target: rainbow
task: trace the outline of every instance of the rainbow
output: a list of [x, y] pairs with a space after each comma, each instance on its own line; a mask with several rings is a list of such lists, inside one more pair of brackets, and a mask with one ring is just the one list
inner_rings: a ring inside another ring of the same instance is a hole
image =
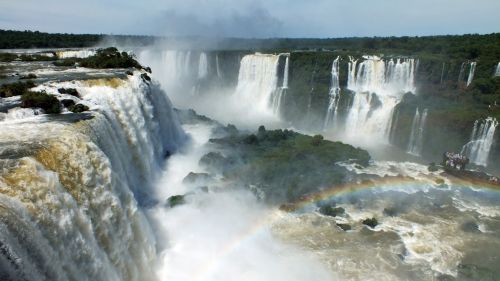
[[239, 235], [230, 240], [218, 253], [199, 270], [194, 280], [205, 280], [221, 266], [221, 261], [232, 253], [235, 252], [257, 235], [265, 233], [269, 226], [273, 225], [277, 221], [288, 215], [288, 213], [304, 209], [322, 201], [345, 195], [354, 194], [369, 190], [379, 190], [412, 187], [419, 187], [432, 185], [435, 186], [445, 179], [449, 180], [446, 182], [454, 188], [464, 188], [494, 191], [500, 193], [500, 184], [496, 184], [486, 181], [473, 178], [460, 178], [448, 175], [445, 178], [432, 175], [427, 175], [419, 180], [409, 177], [387, 177], [355, 183], [349, 183], [332, 187], [309, 195], [303, 196], [294, 202], [282, 205], [281, 207], [270, 211], [267, 215], [260, 218]]
[[[359, 193], [368, 190], [379, 190], [411, 187], [419, 187], [423, 185], [430, 186], [434, 186], [439, 184], [439, 181], [446, 182], [444, 178], [431, 175], [428, 175], [424, 178], [418, 179], [418, 180], [411, 177], [403, 177], [399, 176], [391, 177], [386, 177], [378, 179], [368, 180], [356, 183], [348, 183], [328, 188], [312, 194], [306, 195], [293, 202], [285, 204], [279, 208], [283, 211], [294, 211], [299, 210], [311, 205], [337, 197], [345, 195]], [[447, 175], [448, 184], [455, 188], [467, 188], [496, 191], [500, 191], [500, 184], [470, 177], [463, 177], [459, 178], [453, 176]]]

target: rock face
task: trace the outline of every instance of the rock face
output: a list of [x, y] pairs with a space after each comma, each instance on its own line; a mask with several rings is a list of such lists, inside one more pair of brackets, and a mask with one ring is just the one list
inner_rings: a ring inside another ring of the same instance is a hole
[[352, 227], [348, 224], [335, 224], [344, 231], [348, 231], [352, 229]]
[[200, 165], [205, 166], [208, 170], [213, 171], [224, 171], [226, 166], [228, 162], [228, 159], [218, 152], [210, 152], [205, 155], [199, 161]]
[[206, 184], [210, 183], [214, 181], [213, 177], [210, 174], [206, 173], [197, 173], [191, 172], [183, 179], [183, 183], [192, 184]]

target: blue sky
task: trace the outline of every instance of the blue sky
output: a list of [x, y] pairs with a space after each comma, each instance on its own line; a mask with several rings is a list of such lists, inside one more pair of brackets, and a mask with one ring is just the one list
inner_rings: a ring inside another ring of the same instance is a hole
[[325, 37], [428, 35], [500, 32], [500, 0], [307, 0], [167, 0], [89, 0], [85, 1], [69, 0], [65, 1], [53, 0], [0, 0], [0, 29], [35, 30], [50, 32], [124, 34], [164, 35], [171, 36], [197, 35], [223, 37]]

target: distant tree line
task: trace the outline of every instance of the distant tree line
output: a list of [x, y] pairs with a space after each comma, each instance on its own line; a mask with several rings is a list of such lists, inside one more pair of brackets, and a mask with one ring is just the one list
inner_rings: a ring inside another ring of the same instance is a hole
[[90, 47], [95, 46], [106, 39], [108, 39], [117, 44], [130, 43], [137, 45], [151, 44], [155, 37], [147, 36], [117, 35], [89, 34], [77, 34], [55, 33], [47, 33], [36, 31], [24, 31], [2, 30], [0, 28], [0, 49], [31, 48], [73, 48]]
[[397, 55], [412, 55], [438, 57], [445, 59], [458, 59], [497, 58], [500, 53], [500, 33], [495, 33], [484, 35], [475, 34], [414, 37], [383, 37], [341, 38], [279, 38], [257, 39], [223, 38], [183, 37], [174, 38], [147, 36], [88, 34], [76, 34], [46, 33], [35, 31], [22, 31], [0, 30], [0, 49], [13, 48], [66, 48], [89, 47], [94, 46], [103, 41], [108, 39], [115, 45], [150, 45], [156, 40], [168, 42], [174, 40], [177, 46], [183, 45], [189, 47], [213, 49], [239, 50], [282, 51], [298, 50], [311, 51], [354, 51], [362, 53], [385, 53]]

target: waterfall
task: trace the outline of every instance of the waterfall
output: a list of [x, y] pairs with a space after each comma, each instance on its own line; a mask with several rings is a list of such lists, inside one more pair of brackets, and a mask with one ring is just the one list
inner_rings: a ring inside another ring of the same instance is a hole
[[218, 53], [216, 53], [216, 58], [215, 56], [216, 64], [216, 73], [218, 78], [222, 78], [222, 71], [221, 73], [219, 58]]
[[79, 102], [86, 104], [92, 111], [82, 114], [62, 114], [56, 118], [42, 115], [20, 120], [5, 120], [0, 123], [0, 156], [0, 236], [0, 275], [2, 280], [155, 280], [153, 267], [156, 259], [155, 240], [148, 222], [138, 204], [146, 204], [151, 185], [164, 160], [164, 155], [175, 150], [185, 138], [166, 95], [154, 84], [144, 82], [137, 73], [124, 79], [77, 81], [44, 84], [37, 88], [60, 98], [68, 98], [56, 92], [59, 87], [76, 87], [82, 98]]
[[442, 70], [441, 75], [440, 84], [442, 84], [444, 80], [445, 69], [445, 65], [446, 66], [444, 62], [443, 62], [442, 66]]
[[337, 114], [340, 98], [340, 93], [341, 91], [339, 79], [340, 73], [340, 67], [339, 63], [340, 59], [340, 56], [333, 61], [331, 73], [331, 85], [329, 93], [329, 102], [326, 117], [324, 123], [324, 131], [330, 126], [336, 126], [337, 120]]
[[474, 77], [475, 71], [477, 64], [477, 62], [471, 62], [470, 64], [470, 68], [468, 77], [467, 82], [467, 88], [472, 82]]
[[422, 115], [420, 115], [418, 107], [412, 123], [412, 127], [409, 141], [407, 149], [407, 152], [414, 155], [419, 156], [421, 155], [423, 147], [423, 135], [425, 127], [427, 116], [427, 109], [425, 109]]
[[458, 82], [461, 83], [464, 81], [465, 71], [466, 67], [466, 63], [465, 62], [461, 64], [460, 72], [459, 73]]
[[202, 52], [200, 55], [199, 59], [198, 74], [198, 79], [202, 79], [206, 77], [208, 74], [208, 61], [206, 53]]
[[496, 68], [496, 70], [494, 76], [498, 77], [499, 75], [500, 77], [500, 62], [499, 62]]
[[281, 98], [275, 96], [278, 90], [278, 72], [280, 55], [262, 54], [258, 53], [256, 54], [246, 55], [241, 60], [237, 86], [235, 95], [241, 103], [248, 105], [250, 107], [256, 112], [269, 116], [274, 114], [274, 109]]
[[283, 79], [282, 86], [275, 90], [272, 96], [272, 105], [273, 111], [275, 114], [279, 114], [282, 102], [283, 99], [286, 94], [287, 89], [288, 91], [289, 77], [289, 58], [290, 58], [289, 54], [282, 54], [279, 56], [285, 56], [285, 66], [283, 72]]
[[92, 49], [84, 49], [80, 50], [67, 50], [57, 51], [56, 54], [57, 58], [61, 59], [70, 58], [86, 58], [92, 56], [96, 54], [96, 50]]
[[398, 104], [404, 93], [409, 92], [415, 93], [415, 71], [416, 61], [413, 59], [391, 59], [387, 61], [374, 56], [366, 56], [361, 63], [351, 57], [348, 67], [348, 77], [347, 88], [354, 92], [353, 102], [348, 112], [345, 124], [345, 128], [347, 136], [355, 137], [362, 135], [370, 135], [381, 141], [387, 142], [395, 106]]
[[461, 153], [469, 157], [470, 161], [476, 165], [487, 166], [490, 152], [494, 140], [495, 130], [498, 125], [498, 121], [494, 118], [489, 117], [484, 120], [478, 120], [474, 123], [474, 127], [471, 135], [470, 142], [463, 146]]

